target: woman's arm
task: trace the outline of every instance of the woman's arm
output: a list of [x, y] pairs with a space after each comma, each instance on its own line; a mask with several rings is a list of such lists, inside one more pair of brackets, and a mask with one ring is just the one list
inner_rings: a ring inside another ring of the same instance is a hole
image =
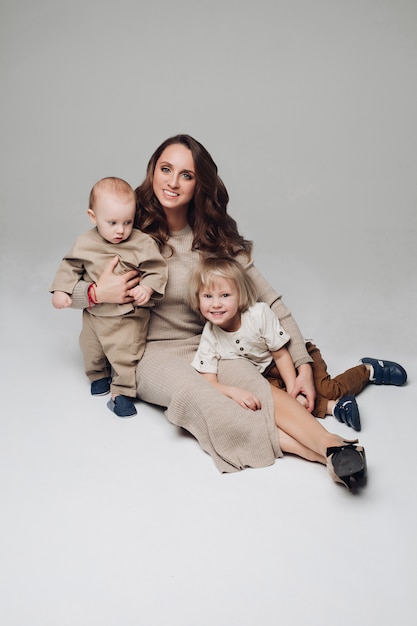
[[259, 300], [267, 303], [275, 313], [284, 329], [287, 332], [291, 339], [287, 347], [290, 353], [296, 368], [305, 363], [311, 363], [312, 359], [308, 353], [305, 346], [305, 341], [295, 320], [292, 316], [291, 312], [282, 301], [282, 296], [275, 291], [253, 264], [247, 267], [248, 273], [254, 281], [258, 292]]
[[[284, 347], [279, 350], [271, 353], [289, 395], [299, 401], [302, 395], [303, 402], [302, 403], [305, 408], [311, 412], [314, 407], [315, 396], [314, 383], [312, 376], [312, 367], [308, 364], [300, 365], [298, 376], [290, 355], [287, 349]], [[305, 376], [302, 369], [305, 368]]]
[[[133, 288], [138, 285], [139, 281], [138, 273], [135, 269], [120, 275], [113, 273], [119, 261], [119, 257], [116, 256], [110, 260], [99, 279], [95, 288], [95, 292], [97, 303], [114, 303], [121, 304], [130, 302], [134, 299], [127, 293]], [[87, 291], [89, 284], [81, 279], [75, 287], [72, 296], [72, 308], [87, 308], [89, 305]]]
[[316, 394], [312, 368], [309, 363], [299, 365], [297, 372], [297, 377], [293, 388], [289, 395], [296, 399], [299, 395], [303, 395], [307, 400], [305, 407], [310, 413], [313, 411], [315, 403]]
[[287, 347], [297, 371], [297, 377], [290, 395], [295, 398], [300, 394], [304, 395], [307, 399], [306, 407], [309, 412], [313, 411], [316, 394], [311, 366], [312, 360], [305, 347], [305, 341], [296, 322], [292, 316], [291, 312], [282, 301], [282, 296], [276, 292], [252, 263], [248, 265], [247, 270], [251, 277], [254, 281], [258, 291], [259, 300], [267, 303], [275, 313], [284, 329], [291, 338]]

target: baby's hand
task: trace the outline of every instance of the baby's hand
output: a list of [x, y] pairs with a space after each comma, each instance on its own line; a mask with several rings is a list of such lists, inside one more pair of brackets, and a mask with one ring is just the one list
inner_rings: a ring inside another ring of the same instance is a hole
[[142, 306], [147, 303], [154, 292], [153, 289], [147, 286], [139, 284], [138, 286], [130, 290], [129, 295], [133, 297], [134, 301], [137, 306]]
[[61, 291], [54, 291], [52, 298], [52, 303], [54, 307], [54, 308], [59, 309], [69, 308], [72, 304], [72, 300], [70, 296], [66, 293]]

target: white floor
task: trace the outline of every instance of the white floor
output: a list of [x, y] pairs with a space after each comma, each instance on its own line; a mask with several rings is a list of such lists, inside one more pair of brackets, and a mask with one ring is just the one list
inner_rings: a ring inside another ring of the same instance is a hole
[[[3, 371], [2, 378], [3, 398], [0, 445], [1, 506], [0, 619], [5, 626], [150, 626], [275, 625], [282, 620], [289, 624], [376, 624], [410, 626], [415, 620], [416, 550], [416, 495], [414, 478], [416, 427], [416, 359], [405, 358], [411, 381], [404, 387], [368, 387], [359, 398], [363, 425], [361, 437], [368, 454], [369, 484], [361, 494], [354, 496], [332, 482], [323, 467], [289, 457], [278, 460], [274, 466], [222, 476], [193, 439], [167, 422], [161, 410], [138, 403], [138, 416], [125, 420], [116, 418], [106, 407], [106, 398], [92, 398], [82, 370], [76, 339], [80, 320], [78, 313], [52, 311], [48, 297], [36, 291], [30, 299], [31, 317], [22, 309], [9, 312], [2, 320]], [[330, 417], [325, 420], [326, 427], [349, 437], [355, 433]], [[328, 360], [341, 368], [352, 364], [328, 354]], [[18, 297], [15, 288], [10, 286], [8, 296]], [[29, 365], [22, 372], [22, 359]]]

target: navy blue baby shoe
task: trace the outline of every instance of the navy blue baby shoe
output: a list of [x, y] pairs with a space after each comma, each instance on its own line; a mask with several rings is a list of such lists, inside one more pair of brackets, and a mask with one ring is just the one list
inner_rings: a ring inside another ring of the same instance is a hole
[[110, 377], [107, 377], [91, 382], [91, 395], [98, 396], [107, 395], [110, 391], [111, 379]]
[[131, 399], [127, 397], [122, 395], [117, 395], [114, 400], [110, 400], [107, 404], [108, 408], [118, 416], [121, 417], [130, 417], [138, 413]]
[[357, 403], [355, 397], [352, 395], [348, 395], [339, 399], [336, 404], [333, 411], [334, 416], [338, 421], [343, 423], [357, 431], [361, 431], [361, 425], [359, 411]]
[[392, 385], [401, 386], [405, 384], [407, 380], [407, 374], [404, 368], [400, 364], [390, 361], [371, 358], [366, 357], [361, 359], [361, 363], [365, 364], [369, 364], [373, 367], [374, 373], [373, 378], [369, 379], [375, 384], [380, 385]]

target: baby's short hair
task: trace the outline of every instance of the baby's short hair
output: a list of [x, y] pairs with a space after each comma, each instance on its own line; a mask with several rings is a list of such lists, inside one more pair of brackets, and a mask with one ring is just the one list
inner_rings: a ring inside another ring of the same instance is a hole
[[246, 310], [257, 301], [257, 291], [254, 283], [241, 263], [234, 258], [226, 257], [207, 257], [201, 259], [194, 269], [189, 273], [188, 292], [188, 303], [192, 310], [199, 313], [199, 294], [203, 286], [209, 287], [215, 280], [218, 277], [234, 281], [237, 287], [239, 294], [239, 311], [242, 312]]
[[98, 194], [102, 192], [112, 194], [120, 197], [127, 197], [131, 196], [136, 203], [136, 197], [135, 192], [129, 183], [120, 178], [114, 177], [106, 177], [96, 182], [91, 190], [89, 198], [89, 209], [93, 209], [93, 206]]

